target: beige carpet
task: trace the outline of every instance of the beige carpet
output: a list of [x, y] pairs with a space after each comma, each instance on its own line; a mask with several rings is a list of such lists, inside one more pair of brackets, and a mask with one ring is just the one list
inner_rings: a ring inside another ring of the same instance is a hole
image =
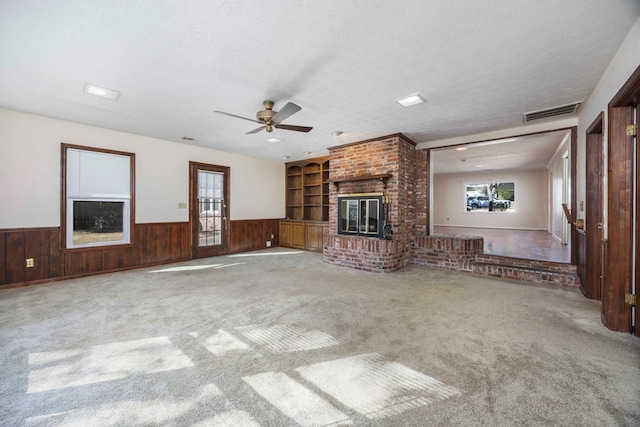
[[226, 426], [313, 426], [318, 425], [403, 426], [498, 425], [567, 426], [640, 425], [640, 339], [606, 330], [599, 322], [599, 305], [574, 291], [550, 289], [413, 266], [392, 274], [367, 273], [322, 264], [321, 254], [275, 249], [67, 281], [0, 292], [0, 425], [5, 426]]

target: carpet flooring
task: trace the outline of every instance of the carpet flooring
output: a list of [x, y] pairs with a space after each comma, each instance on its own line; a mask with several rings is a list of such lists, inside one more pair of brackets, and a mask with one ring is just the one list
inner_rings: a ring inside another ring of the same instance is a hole
[[321, 254], [275, 248], [259, 251], [0, 291], [0, 426], [452, 426], [640, 426], [640, 339], [607, 330], [600, 324], [600, 306], [575, 291], [546, 288], [414, 266], [389, 274], [368, 273], [323, 264]]

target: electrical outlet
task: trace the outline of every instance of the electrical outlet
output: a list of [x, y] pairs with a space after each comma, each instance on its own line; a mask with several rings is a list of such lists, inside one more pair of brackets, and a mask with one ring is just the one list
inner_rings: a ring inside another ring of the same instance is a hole
[[266, 243], [266, 247], [271, 247], [271, 241], [267, 241]]
[[187, 209], [187, 203], [185, 202], [179, 202], [178, 205], [178, 209]]
[[271, 239], [274, 239], [274, 234], [271, 234]]
[[26, 261], [26, 266], [27, 268], [31, 268], [34, 267], [34, 258], [27, 258]]

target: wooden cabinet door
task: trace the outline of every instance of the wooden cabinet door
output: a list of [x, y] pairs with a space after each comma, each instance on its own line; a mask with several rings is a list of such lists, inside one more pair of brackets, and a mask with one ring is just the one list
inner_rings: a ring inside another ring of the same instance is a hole
[[291, 246], [295, 248], [305, 249], [305, 223], [291, 223]]
[[291, 223], [285, 222], [281, 222], [279, 229], [279, 241], [280, 245], [288, 247], [292, 245], [292, 240]]
[[322, 232], [323, 227], [319, 225], [312, 224], [308, 224], [306, 232], [306, 250], [313, 251], [322, 252]]

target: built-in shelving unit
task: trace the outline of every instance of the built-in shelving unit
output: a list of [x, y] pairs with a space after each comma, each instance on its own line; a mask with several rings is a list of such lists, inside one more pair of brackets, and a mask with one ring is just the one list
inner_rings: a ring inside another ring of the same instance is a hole
[[286, 165], [286, 214], [288, 219], [319, 221], [328, 221], [329, 211], [329, 159], [323, 157], [288, 163]]
[[281, 246], [289, 247], [311, 251], [322, 252], [323, 248], [323, 236], [329, 233], [328, 221], [329, 217], [329, 156], [286, 163], [286, 213], [287, 219], [280, 221], [280, 238], [279, 242]]
[[287, 167], [286, 176], [286, 214], [288, 218], [301, 218], [303, 214], [303, 180], [302, 167], [298, 165]]

